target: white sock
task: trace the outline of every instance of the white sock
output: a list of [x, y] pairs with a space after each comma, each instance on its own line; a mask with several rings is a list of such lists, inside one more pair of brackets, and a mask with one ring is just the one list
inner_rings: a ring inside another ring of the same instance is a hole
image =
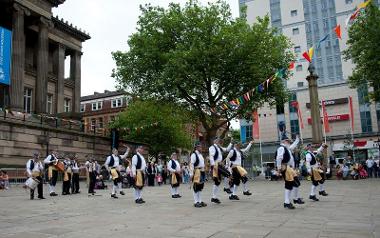
[[212, 198], [217, 198], [218, 188], [218, 186], [214, 184], [213, 187], [212, 194]]
[[171, 187], [171, 195], [175, 195], [176, 194], [175, 189], [176, 188]]
[[247, 192], [248, 191], [247, 184], [248, 183], [243, 183], [243, 192]]
[[175, 194], [179, 195], [179, 187], [176, 187], [175, 190]]
[[112, 194], [116, 194], [116, 186], [114, 184], [112, 187]]
[[53, 186], [49, 184], [49, 193], [52, 193], [54, 191]]
[[227, 177], [224, 177], [224, 187], [225, 189], [229, 188], [228, 179]]
[[142, 199], [142, 189], [138, 189], [139, 195], [139, 199]]
[[237, 187], [234, 183], [232, 190], [232, 195], [236, 195]]
[[134, 189], [134, 197], [136, 201], [139, 197], [138, 189]]
[[197, 203], [198, 201], [198, 197], [197, 193], [193, 191], [194, 203]]
[[313, 196], [315, 196], [316, 186], [312, 185], [311, 187], [311, 191], [310, 195]]
[[320, 186], [319, 191], [322, 191], [320, 192], [324, 191], [324, 184], [320, 184], [319, 186], [319, 188]]
[[289, 204], [290, 204], [290, 198], [291, 190], [285, 189], [285, 199], [284, 203]]
[[201, 192], [197, 192], [198, 202], [201, 203], [202, 201], [201, 196]]
[[293, 195], [295, 200], [298, 200], [299, 198], [299, 188], [298, 187], [294, 187], [293, 189], [294, 193], [294, 195]]
[[118, 188], [119, 192], [122, 191], [122, 183], [120, 183], [122, 182], [118, 183]]

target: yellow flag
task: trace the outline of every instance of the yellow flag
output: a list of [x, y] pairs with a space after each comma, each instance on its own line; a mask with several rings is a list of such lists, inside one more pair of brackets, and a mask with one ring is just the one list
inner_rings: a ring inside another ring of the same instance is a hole
[[367, 5], [372, 1], [370, 0], [363, 2], [358, 5], [358, 9], [364, 8], [368, 6]]
[[312, 60], [314, 51], [313, 47], [312, 46], [309, 50], [308, 55], [309, 53], [310, 60]]

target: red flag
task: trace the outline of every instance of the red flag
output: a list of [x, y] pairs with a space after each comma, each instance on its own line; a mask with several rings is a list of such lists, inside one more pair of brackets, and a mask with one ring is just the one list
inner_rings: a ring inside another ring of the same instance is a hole
[[322, 100], [322, 106], [323, 120], [324, 128], [326, 133], [330, 132], [329, 124], [328, 120], [328, 116], [325, 106], [325, 100]]
[[302, 117], [301, 110], [300, 110], [298, 101], [292, 101], [291, 104], [291, 106], [296, 108], [297, 110], [297, 114], [299, 122], [301, 129], [304, 129], [304, 126]]
[[289, 65], [288, 69], [290, 70], [294, 69], [295, 65], [295, 63], [293, 60]]
[[337, 25], [334, 30], [336, 34], [339, 39], [343, 39], [341, 37], [341, 29], [340, 25]]
[[253, 126], [252, 135], [254, 139], [259, 139], [260, 137], [259, 120], [258, 114], [256, 109], [255, 111], [254, 109], [253, 114]]
[[303, 54], [303, 57], [308, 61], [311, 63], [311, 59], [308, 53], [308, 52], [305, 51]]
[[350, 113], [350, 117], [351, 123], [352, 133], [354, 130], [354, 116], [353, 107], [352, 98], [353, 97], [349, 96], [349, 101]]

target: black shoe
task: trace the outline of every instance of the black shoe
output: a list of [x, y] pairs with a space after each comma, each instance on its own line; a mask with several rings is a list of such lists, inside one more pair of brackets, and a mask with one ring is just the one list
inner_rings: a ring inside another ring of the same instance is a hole
[[[77, 194], [81, 193], [79, 192], [81, 191], [76, 191]], [[94, 191], [94, 193], [95, 193], [95, 192]]]
[[231, 200], [240, 200], [238, 196], [236, 195], [230, 195], [229, 198]]
[[39, 196], [37, 197], [40, 199], [47, 199], [45, 197]]
[[172, 195], [172, 198], [178, 198], [177, 195]]
[[246, 192], [243, 192], [243, 195], [249, 196], [253, 194], [252, 193], [248, 191], [244, 191]]
[[284, 204], [284, 208], [293, 209], [295, 209], [294, 205], [290, 203], [289, 204], [285, 203]]
[[194, 207], [199, 208], [203, 207], [202, 206], [200, 203], [196, 203], [195, 202]]
[[126, 194], [122, 191], [120, 191], [121, 196], [122, 195], [124, 195]]
[[140, 199], [136, 199], [135, 202], [137, 204], [142, 204], [143, 203]]
[[199, 204], [203, 207], [206, 207], [208, 205], [206, 203], [202, 202]]
[[217, 198], [211, 198], [211, 202], [218, 204], [220, 204], [221, 203], [219, 199]]
[[317, 195], [312, 195], [314, 196], [310, 195], [309, 198], [310, 199], [315, 201], [319, 201], [319, 199], [315, 196]]
[[63, 192], [62, 195], [67, 195], [67, 193]]
[[224, 188], [224, 191], [229, 194], [232, 194], [232, 191], [228, 188]]
[[296, 199], [298, 200], [293, 200], [294, 202], [294, 204], [304, 204], [305, 202], [300, 198]]
[[34, 197], [30, 197], [30, 200], [34, 200]]
[[[111, 194], [111, 198], [113, 198], [117, 199], [119, 198], [115, 195], [117, 194]], [[92, 194], [94, 194], [93, 192]]]
[[139, 199], [141, 203], [147, 203], [141, 198]]
[[177, 198], [181, 198], [182, 196], [178, 194], [176, 194]]
[[319, 194], [320, 195], [324, 196], [328, 196], [328, 194], [323, 190], [324, 191], [320, 191]]
[[49, 194], [51, 195], [49, 196], [57, 196], [59, 195], [54, 192], [53, 192]]

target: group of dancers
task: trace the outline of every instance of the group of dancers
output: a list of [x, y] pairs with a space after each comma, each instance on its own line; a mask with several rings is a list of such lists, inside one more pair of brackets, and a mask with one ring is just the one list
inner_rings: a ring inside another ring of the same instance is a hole
[[[250, 141], [244, 150], [240, 141], [234, 143], [230, 142], [226, 148], [222, 147], [222, 139], [216, 137], [208, 150], [213, 182], [211, 202], [220, 205], [219, 188], [223, 180], [225, 186], [224, 191], [229, 194], [229, 200], [240, 200], [237, 191], [241, 182], [243, 187], [243, 195], [248, 196], [252, 195], [247, 186], [248, 179], [247, 172], [242, 165], [245, 155], [250, 149], [254, 141]], [[44, 199], [42, 189], [44, 169], [47, 169], [50, 196], [57, 196], [55, 188], [59, 171], [63, 172], [63, 182], [62, 195], [70, 194], [69, 188], [71, 187], [71, 193], [79, 193], [79, 168], [76, 156], [72, 158], [68, 157], [62, 162], [57, 159], [57, 151], [53, 151], [41, 162], [39, 152], [33, 152], [33, 158], [26, 163], [27, 175], [37, 181], [38, 198]], [[299, 196], [300, 181], [296, 170], [292, 151], [297, 147], [299, 140], [298, 135], [294, 142], [283, 134], [280, 145], [276, 152], [276, 164], [278, 171], [284, 179], [285, 185], [285, 195], [284, 208], [295, 209], [291, 201], [292, 193], [294, 204], [305, 204]], [[202, 143], [196, 143], [190, 157], [190, 171], [194, 200], [194, 207], [200, 208], [208, 205], [202, 199], [202, 192], [206, 179], [205, 160], [202, 154]], [[146, 166], [146, 161], [143, 155], [147, 153], [143, 146], [138, 146], [130, 161], [135, 203], [140, 204], [146, 203], [141, 196], [144, 185], [144, 173]], [[128, 146], [124, 154], [120, 155], [115, 147], [111, 155], [106, 158], [105, 166], [112, 179], [111, 198], [118, 199], [118, 194], [125, 195], [122, 189], [121, 170], [122, 165], [131, 151]], [[317, 202], [316, 189], [320, 184], [320, 195], [327, 196], [323, 185], [325, 176], [316, 157], [312, 151], [311, 144], [307, 145], [306, 164], [312, 180], [312, 186], [309, 198]], [[182, 173], [178, 153], [173, 153], [167, 163], [167, 167], [171, 174], [170, 181], [172, 198], [181, 198], [179, 191]], [[88, 171], [89, 179], [88, 193], [94, 195], [94, 188], [97, 175], [95, 161], [90, 158], [85, 165]], [[321, 154], [327, 146], [324, 144], [317, 150], [317, 154]], [[30, 198], [34, 199], [35, 188], [30, 189]]]

